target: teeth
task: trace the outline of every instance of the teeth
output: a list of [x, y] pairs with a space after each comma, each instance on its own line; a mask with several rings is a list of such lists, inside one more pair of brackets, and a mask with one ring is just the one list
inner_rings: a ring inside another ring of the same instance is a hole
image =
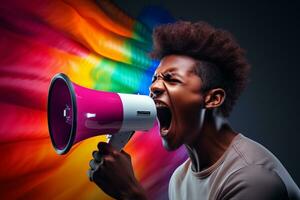
[[168, 130], [164, 128], [163, 127], [160, 131], [162, 136], [166, 136], [168, 134]]
[[155, 103], [157, 108], [163, 107], [167, 107], [165, 104], [157, 102], [158, 103]]

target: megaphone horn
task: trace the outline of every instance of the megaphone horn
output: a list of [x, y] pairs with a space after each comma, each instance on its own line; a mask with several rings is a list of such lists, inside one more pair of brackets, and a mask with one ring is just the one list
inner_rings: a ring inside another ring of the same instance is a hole
[[154, 101], [148, 96], [142, 95], [126, 94], [94, 90], [83, 87], [71, 82], [69, 78], [64, 73], [59, 73], [52, 78], [50, 85], [48, 96], [48, 127], [53, 147], [58, 154], [64, 154], [68, 152], [75, 143], [94, 136], [105, 134], [110, 134], [110, 143], [118, 149], [121, 150], [130, 138], [134, 132], [139, 130], [146, 131], [152, 128], [156, 119], [156, 109]]

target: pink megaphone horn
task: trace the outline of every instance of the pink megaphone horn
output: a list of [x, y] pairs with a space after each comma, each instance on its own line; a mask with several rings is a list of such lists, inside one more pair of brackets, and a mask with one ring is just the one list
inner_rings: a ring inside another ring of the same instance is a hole
[[59, 73], [52, 78], [49, 90], [48, 99], [48, 123], [49, 131], [52, 143], [55, 150], [58, 154], [64, 154], [68, 152], [75, 143], [94, 136], [106, 134], [110, 136], [109, 142], [116, 148], [121, 150], [128, 141], [134, 132], [139, 130], [146, 131], [152, 128], [155, 122], [157, 113], [154, 101], [148, 96], [142, 95], [126, 94], [93, 90], [83, 87], [71, 82], [69, 78], [65, 74]]

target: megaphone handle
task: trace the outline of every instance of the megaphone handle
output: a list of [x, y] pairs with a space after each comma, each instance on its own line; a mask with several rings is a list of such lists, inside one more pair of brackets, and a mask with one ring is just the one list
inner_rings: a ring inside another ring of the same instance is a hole
[[108, 135], [109, 139], [109, 142], [108, 143], [112, 145], [115, 148], [120, 151], [123, 149], [123, 148], [127, 143], [133, 135], [134, 133], [134, 131], [131, 131], [127, 132], [120, 132], [112, 135]]

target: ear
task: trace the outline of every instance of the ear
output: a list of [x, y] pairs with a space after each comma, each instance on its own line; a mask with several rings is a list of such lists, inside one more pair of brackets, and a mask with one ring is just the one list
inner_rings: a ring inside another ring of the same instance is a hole
[[205, 108], [209, 109], [213, 109], [221, 106], [223, 103], [226, 97], [226, 94], [224, 90], [220, 88], [215, 88], [217, 89], [212, 89], [207, 92], [205, 96]]

